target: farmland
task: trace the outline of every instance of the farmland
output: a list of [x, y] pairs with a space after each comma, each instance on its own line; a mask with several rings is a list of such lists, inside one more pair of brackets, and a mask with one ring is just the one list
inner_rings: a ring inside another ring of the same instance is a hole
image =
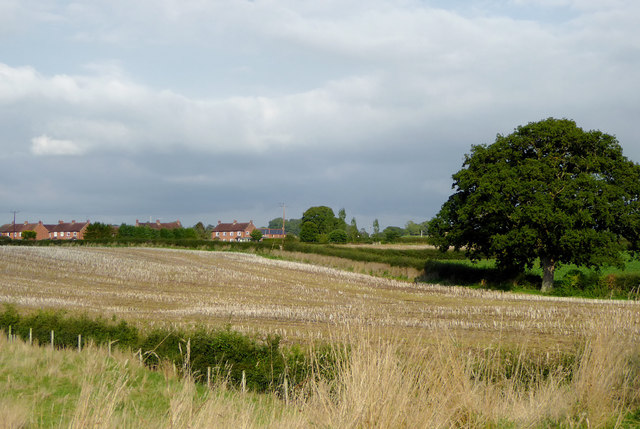
[[[330, 374], [321, 371], [294, 386], [278, 381], [265, 393], [246, 392], [223, 377], [208, 390], [168, 363], [149, 374], [132, 350], [117, 350], [114, 354], [88, 344], [81, 352], [30, 346], [18, 339], [0, 338], [0, 417], [14, 426], [125, 427], [210, 427], [213, 421], [231, 427], [635, 427], [640, 421], [640, 305], [633, 301], [592, 300], [518, 294], [398, 281], [302, 263], [270, 259], [251, 254], [147, 248], [31, 247], [0, 247], [0, 302], [14, 305], [22, 314], [37, 313], [42, 309], [64, 310], [69, 314], [125, 320], [144, 331], [159, 328], [186, 332], [195, 327], [218, 329], [224, 325], [251, 335], [279, 334], [288, 348], [303, 345], [313, 360], [323, 358], [314, 347], [320, 342], [331, 345]], [[310, 362], [322, 371], [325, 361]]]
[[0, 301], [27, 309], [58, 308], [106, 316], [114, 316], [148, 326], [167, 325], [181, 326], [230, 324], [238, 330], [278, 333], [286, 339], [323, 338], [332, 325], [353, 325], [374, 326], [390, 332], [424, 336], [444, 332], [458, 335], [462, 341], [522, 339], [543, 345], [572, 343], [578, 333], [594, 328], [600, 319], [619, 320], [621, 329], [636, 331], [640, 325], [640, 306], [636, 303], [531, 296], [397, 281], [341, 271], [319, 266], [264, 258], [249, 254], [144, 248], [2, 247], [0, 251]]

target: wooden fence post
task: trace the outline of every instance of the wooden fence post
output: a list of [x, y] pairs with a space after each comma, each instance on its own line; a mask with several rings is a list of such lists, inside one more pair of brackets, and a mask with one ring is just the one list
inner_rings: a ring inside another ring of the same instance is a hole
[[81, 352], [81, 334], [79, 334], [78, 337], [78, 352]]
[[31, 327], [29, 330], [29, 345], [31, 346], [33, 344], [32, 329]]
[[51, 335], [50, 333], [51, 341], [51, 348], [53, 351], [54, 347], [54, 332], [55, 331], [51, 330]]

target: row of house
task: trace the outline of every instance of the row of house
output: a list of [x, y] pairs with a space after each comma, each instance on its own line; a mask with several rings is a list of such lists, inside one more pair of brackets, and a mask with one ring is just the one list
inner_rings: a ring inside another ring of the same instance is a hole
[[222, 241], [235, 241], [239, 242], [251, 240], [251, 234], [254, 230], [259, 229], [263, 238], [269, 238], [273, 239], [284, 238], [285, 236], [283, 229], [256, 228], [252, 221], [246, 222], [239, 222], [235, 220], [231, 223], [224, 223], [219, 220], [218, 223], [212, 231], [212, 239]]
[[0, 235], [14, 239], [22, 239], [22, 233], [25, 231], [36, 231], [36, 240], [54, 239], [63, 240], [83, 239], [86, 229], [91, 221], [81, 222], [77, 222], [74, 220], [67, 222], [61, 220], [56, 224], [43, 224], [42, 220], [37, 223], [30, 223], [26, 220], [24, 223], [8, 224], [0, 226]]
[[[61, 240], [66, 240], [83, 239], [85, 231], [90, 224], [89, 219], [85, 222], [77, 222], [74, 220], [67, 222], [61, 220], [56, 224], [43, 224], [42, 221], [35, 223], [28, 223], [30, 222], [5, 224], [0, 227], [0, 235], [14, 239], [22, 239], [22, 233], [25, 231], [36, 231], [36, 240], [54, 239]], [[285, 237], [283, 229], [256, 228], [252, 221], [246, 222], [239, 222], [235, 220], [231, 223], [224, 223], [218, 220], [218, 223], [212, 231], [211, 236], [212, 240], [241, 242], [251, 240], [251, 233], [257, 229], [261, 231], [263, 238], [267, 238], [276, 239]], [[153, 229], [171, 229], [182, 228], [180, 221], [166, 223], [162, 223], [158, 220], [155, 222], [140, 222], [136, 219], [136, 226], [141, 227], [149, 227]]]

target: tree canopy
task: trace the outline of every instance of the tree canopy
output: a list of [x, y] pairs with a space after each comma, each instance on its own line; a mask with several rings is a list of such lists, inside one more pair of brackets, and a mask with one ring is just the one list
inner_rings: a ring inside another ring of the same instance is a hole
[[[309, 208], [303, 213], [301, 231], [300, 237], [302, 241], [306, 241], [313, 242], [318, 241], [318, 235], [327, 235], [335, 229], [341, 229], [342, 222], [335, 215], [332, 209], [326, 206], [315, 206]], [[308, 223], [314, 224], [316, 228], [311, 227]]]
[[496, 258], [498, 266], [504, 269], [521, 270], [532, 265], [539, 259], [543, 269], [543, 290], [549, 290], [553, 285], [554, 271], [558, 264], [569, 263], [593, 267], [620, 263], [624, 238], [637, 252], [640, 227], [640, 166], [623, 156], [621, 147], [615, 137], [598, 131], [584, 131], [571, 120], [550, 118], [518, 127], [511, 135], [498, 135], [493, 144], [472, 146], [470, 154], [465, 156], [463, 168], [453, 175], [453, 193], [429, 225], [429, 232], [434, 243], [442, 250], [452, 247], [465, 250], [471, 259]]

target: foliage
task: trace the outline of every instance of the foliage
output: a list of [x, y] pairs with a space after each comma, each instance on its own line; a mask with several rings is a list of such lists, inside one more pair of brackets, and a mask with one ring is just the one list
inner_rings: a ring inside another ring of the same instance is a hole
[[592, 266], [620, 263], [621, 237], [628, 238], [633, 249], [638, 249], [640, 225], [640, 167], [623, 156], [621, 147], [613, 136], [597, 131], [584, 131], [571, 120], [549, 119], [519, 127], [509, 136], [498, 135], [494, 144], [472, 146], [471, 154], [466, 156], [462, 169], [453, 175], [455, 191], [428, 226], [434, 244], [444, 250], [452, 246], [456, 249], [464, 248], [469, 258], [495, 257], [500, 268], [522, 271], [540, 258], [543, 265], [543, 289], [551, 288], [556, 265], [564, 263]]
[[156, 240], [160, 239], [165, 240], [194, 240], [198, 239], [198, 232], [193, 228], [182, 228], [168, 229], [164, 228], [160, 229], [155, 229], [148, 226], [135, 226], [123, 224], [118, 229], [117, 239], [124, 239]]
[[87, 227], [84, 234], [84, 240], [97, 240], [110, 239], [114, 237], [115, 233], [114, 228], [110, 225], [98, 222], [94, 223], [90, 223]]
[[[292, 235], [299, 236], [301, 232], [302, 219], [286, 219], [285, 226], [285, 231], [288, 235]], [[282, 229], [282, 217], [278, 218], [275, 218], [269, 221], [268, 228], [273, 229]]]
[[300, 233], [300, 237], [301, 241], [306, 242], [317, 242], [319, 233], [318, 227], [316, 223], [309, 221], [305, 221], [302, 225]]
[[328, 238], [330, 243], [346, 243], [348, 238], [347, 234], [348, 233], [341, 229], [337, 229], [330, 232]]
[[33, 230], [26, 230], [22, 232], [21, 235], [24, 240], [35, 240], [37, 236], [37, 232]]
[[[284, 350], [280, 348], [280, 337], [270, 336], [260, 340], [227, 328], [210, 331], [199, 328], [192, 332], [156, 329], [145, 335], [124, 321], [110, 322], [103, 319], [90, 319], [86, 315], [76, 316], [68, 315], [60, 311], [39, 311], [29, 316], [21, 316], [13, 306], [5, 305], [4, 311], [0, 313], [0, 329], [18, 336], [27, 340], [31, 329], [33, 340], [42, 345], [50, 343], [50, 333], [54, 330], [54, 343], [57, 348], [75, 348], [78, 344], [78, 335], [81, 335], [83, 345], [90, 341], [100, 345], [110, 343], [121, 348], [139, 350], [141, 358], [147, 365], [154, 368], [164, 361], [169, 361], [179, 367], [189, 369], [197, 381], [206, 381], [207, 368], [217, 369], [215, 376], [227, 377], [236, 386], [240, 386], [244, 377], [247, 389], [263, 392], [276, 390], [283, 383], [286, 373], [292, 386], [299, 383], [311, 376], [310, 357], [298, 349]], [[324, 367], [328, 367], [332, 361], [317, 356], [315, 360], [322, 359]]]
[[387, 226], [383, 231], [384, 238], [387, 242], [391, 242], [395, 241], [401, 237], [404, 233], [404, 231], [402, 228], [395, 226]]
[[197, 239], [203, 240], [210, 239], [211, 237], [211, 233], [207, 231], [207, 230], [202, 222], [198, 222], [193, 228], [194, 231]]
[[[317, 230], [317, 234], [327, 234], [335, 229], [344, 229], [341, 222], [335, 215], [332, 209], [326, 206], [316, 206], [308, 209], [303, 213], [301, 234], [300, 236], [302, 241], [308, 241], [303, 237], [308, 237], [305, 230], [305, 226], [308, 222], [315, 224]], [[318, 241], [317, 236], [315, 239], [309, 241]], [[310, 229], [307, 225], [307, 231]]]
[[258, 229], [254, 229], [250, 234], [251, 238], [251, 240], [255, 242], [259, 242], [262, 238], [263, 236], [262, 232]]

